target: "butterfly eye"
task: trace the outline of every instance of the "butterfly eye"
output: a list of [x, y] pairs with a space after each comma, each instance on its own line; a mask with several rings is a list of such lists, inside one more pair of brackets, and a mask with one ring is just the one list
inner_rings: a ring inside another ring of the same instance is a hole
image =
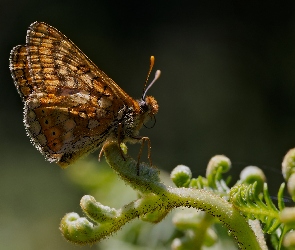
[[153, 115], [157, 114], [158, 112], [159, 107], [157, 103], [157, 102], [154, 97], [150, 96], [147, 96], [145, 99], [144, 104], [145, 102], [145, 104], [148, 108], [148, 112]]
[[147, 126], [146, 124], [143, 124], [144, 127], [150, 129], [154, 127], [156, 123], [156, 119], [155, 115], [151, 115], [150, 118], [149, 122], [148, 120], [149, 125], [152, 121], [152, 124]]

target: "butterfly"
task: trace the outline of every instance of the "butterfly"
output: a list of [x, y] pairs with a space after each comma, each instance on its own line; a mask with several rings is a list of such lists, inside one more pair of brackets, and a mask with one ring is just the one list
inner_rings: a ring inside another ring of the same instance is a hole
[[[158, 104], [154, 97], [146, 95], [147, 91], [160, 76], [160, 71], [156, 72], [155, 79], [147, 86], [145, 81], [143, 94], [139, 100], [135, 100], [124, 91], [89, 59], [73, 42], [55, 28], [43, 22], [33, 22], [28, 29], [26, 39], [26, 45], [19, 45], [13, 48], [10, 55], [10, 71], [16, 87], [24, 104], [24, 125], [32, 143], [45, 157], [50, 162], [54, 162], [64, 168], [79, 158], [101, 147], [103, 153], [103, 148], [106, 142], [115, 141], [119, 143], [132, 142], [143, 142], [149, 138], [139, 136], [139, 131], [143, 125], [158, 112]], [[147, 81], [154, 63], [154, 57], [152, 56]]]

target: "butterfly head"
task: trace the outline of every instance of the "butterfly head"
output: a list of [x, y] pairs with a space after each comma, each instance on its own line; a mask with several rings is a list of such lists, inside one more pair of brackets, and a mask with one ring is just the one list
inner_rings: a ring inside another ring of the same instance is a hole
[[[137, 130], [136, 128], [137, 132], [142, 126], [146, 127], [145, 123], [146, 125], [150, 120], [154, 120], [155, 123], [155, 116], [157, 113], [159, 108], [158, 104], [156, 100], [153, 96], [146, 96], [144, 100], [143, 99], [137, 100], [140, 110], [138, 114], [139, 115], [137, 119], [138, 122], [136, 126]], [[153, 124], [151, 127], [152, 127], [155, 125]]]
[[144, 100], [143, 99], [139, 100], [140, 111], [142, 115], [146, 116], [150, 116], [151, 117], [156, 114], [157, 114], [158, 110], [159, 107], [157, 102], [153, 96], [146, 96]]

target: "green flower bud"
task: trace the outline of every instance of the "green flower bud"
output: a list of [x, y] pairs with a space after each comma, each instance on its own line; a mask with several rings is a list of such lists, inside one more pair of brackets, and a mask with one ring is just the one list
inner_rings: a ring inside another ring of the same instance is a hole
[[211, 174], [215, 172], [221, 167], [223, 173], [227, 172], [231, 167], [231, 162], [229, 158], [223, 155], [217, 155], [213, 157], [212, 157], [209, 162], [207, 166], [206, 174], [206, 178], [207, 177]]
[[188, 187], [191, 179], [192, 178], [192, 174], [190, 168], [184, 165], [179, 165], [173, 169], [171, 173], [170, 177], [174, 183], [177, 187]]
[[291, 149], [290, 149], [285, 156], [282, 163], [282, 173], [285, 180], [288, 180], [291, 175], [291, 174], [295, 172], [295, 148]]
[[84, 212], [93, 220], [97, 222], [104, 222], [113, 220], [117, 215], [117, 211], [114, 209], [107, 206], [105, 206], [95, 200], [94, 197], [93, 197], [89, 195], [84, 195], [86, 196], [83, 196], [80, 202], [80, 204]]
[[281, 211], [280, 216], [280, 221], [283, 223], [287, 225], [294, 226], [295, 224], [295, 208], [293, 207], [286, 207]]
[[89, 238], [93, 235], [93, 229], [94, 225], [85, 218], [81, 217], [76, 213], [67, 213], [61, 221], [60, 226], [60, 230], [66, 239], [75, 243], [82, 244], [88, 243]]
[[295, 231], [290, 231], [292, 232], [288, 232], [285, 236], [283, 240], [283, 246], [287, 248], [285, 249], [294, 250], [295, 248]]
[[295, 200], [295, 173], [292, 173], [289, 177], [287, 183], [287, 188], [289, 193], [292, 197], [293, 200]]
[[255, 182], [257, 182], [257, 191], [260, 192], [263, 190], [263, 186], [265, 181], [266, 181], [266, 178], [262, 170], [259, 168], [255, 166], [248, 166], [241, 171], [240, 175], [240, 179], [242, 183], [247, 185], [252, 184]]

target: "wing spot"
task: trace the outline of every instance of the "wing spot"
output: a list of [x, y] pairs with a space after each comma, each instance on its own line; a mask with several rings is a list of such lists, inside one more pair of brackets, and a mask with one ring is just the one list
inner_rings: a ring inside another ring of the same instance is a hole
[[41, 129], [40, 123], [37, 121], [33, 121], [35, 122], [32, 122], [28, 124], [28, 128], [33, 135], [38, 135], [40, 133]]
[[27, 118], [33, 121], [34, 120], [36, 119], [36, 115], [34, 111], [30, 110], [29, 110], [27, 114]]
[[47, 141], [46, 137], [42, 134], [38, 135], [37, 138], [38, 142], [42, 145], [40, 146], [46, 146], [47, 142]]
[[70, 131], [68, 132], [65, 134], [64, 134], [62, 138], [64, 143], [68, 143], [74, 139], [74, 136], [72, 132]]
[[113, 105], [111, 104], [113, 103], [111, 98], [109, 97], [102, 96], [98, 101], [98, 104], [100, 108], [105, 109]]
[[60, 150], [61, 150], [62, 146], [62, 143], [57, 139], [55, 139], [55, 140], [49, 143], [48, 144], [49, 147], [52, 151], [57, 152]]
[[63, 128], [66, 130], [64, 131], [68, 131], [73, 130], [76, 125], [75, 121], [73, 119], [69, 119], [65, 121], [63, 125]]

